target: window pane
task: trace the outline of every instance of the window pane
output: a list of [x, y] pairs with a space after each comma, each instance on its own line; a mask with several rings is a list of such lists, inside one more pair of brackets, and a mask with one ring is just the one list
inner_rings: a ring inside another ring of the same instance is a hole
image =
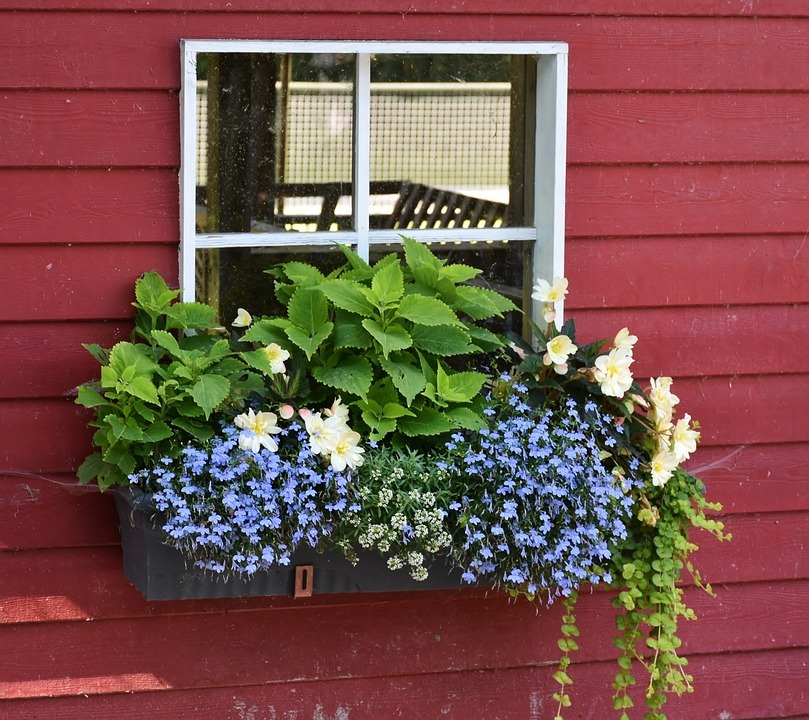
[[351, 179], [354, 56], [333, 54], [203, 53], [198, 57], [197, 86], [197, 233], [276, 232], [348, 229], [353, 226], [350, 197]]
[[[371, 133], [372, 227], [399, 229], [438, 228], [516, 227], [530, 225], [525, 208], [530, 203], [526, 191], [526, 137], [533, 137], [533, 129], [526, 131], [525, 60], [502, 56], [460, 55], [376, 55], [372, 58], [371, 81]], [[373, 186], [386, 182], [397, 190], [385, 196]]]

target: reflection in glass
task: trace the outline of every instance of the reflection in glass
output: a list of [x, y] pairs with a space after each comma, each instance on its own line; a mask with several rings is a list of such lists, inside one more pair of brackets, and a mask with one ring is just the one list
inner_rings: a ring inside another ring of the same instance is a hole
[[197, 232], [208, 233], [276, 232], [348, 229], [353, 225], [350, 200], [352, 167], [353, 87], [354, 59], [353, 55], [319, 54], [284, 54], [209, 53], [198, 56], [197, 81]]

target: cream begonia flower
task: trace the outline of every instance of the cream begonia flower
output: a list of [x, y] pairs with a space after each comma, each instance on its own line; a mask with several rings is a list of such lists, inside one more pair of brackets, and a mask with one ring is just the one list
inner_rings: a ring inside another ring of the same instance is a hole
[[672, 437], [673, 444], [672, 451], [680, 463], [688, 459], [692, 453], [696, 451], [697, 443], [700, 437], [700, 433], [690, 427], [691, 419], [690, 414], [685, 414], [676, 424], [673, 430]]
[[324, 419], [320, 412], [315, 413], [309, 412], [305, 413], [299, 413], [304, 419], [305, 427], [309, 436], [310, 446], [313, 453], [317, 455], [329, 455], [337, 445], [341, 436], [347, 429], [344, 420], [338, 416], [331, 416]]
[[263, 351], [265, 353], [270, 364], [272, 373], [284, 373], [286, 369], [284, 362], [289, 359], [290, 353], [275, 343], [272, 343], [264, 348]]
[[552, 284], [543, 279], [537, 279], [537, 283], [533, 289], [532, 298], [547, 303], [554, 303], [563, 299], [568, 293], [568, 279], [556, 277]]
[[278, 446], [272, 435], [280, 433], [281, 429], [277, 425], [277, 416], [271, 412], [261, 412], [255, 413], [251, 407], [248, 412], [235, 417], [234, 424], [243, 431], [239, 436], [238, 444], [241, 449], [250, 450], [256, 454], [262, 446], [272, 452], [278, 451]]
[[237, 315], [236, 319], [232, 322], [232, 326], [237, 327], [249, 327], [252, 323], [252, 317], [248, 311], [243, 308], [238, 308]]
[[628, 327], [623, 327], [614, 338], [613, 347], [616, 348], [627, 348], [631, 350], [637, 342], [638, 340], [637, 336], [629, 334]]
[[661, 377], [657, 379], [650, 379], [650, 387], [649, 397], [650, 403], [649, 418], [654, 424], [656, 429], [660, 432], [664, 432], [671, 428], [674, 407], [679, 403], [679, 398], [671, 392], [671, 387], [674, 381], [669, 377]]
[[347, 425], [349, 414], [349, 408], [341, 403], [341, 399], [339, 396], [333, 403], [331, 407], [324, 410], [324, 414], [328, 417], [337, 417], [342, 418], [343, 422]]
[[679, 463], [677, 459], [673, 453], [665, 450], [660, 450], [652, 459], [650, 466], [652, 481], [653, 485], [659, 487], [663, 487], [672, 476]]
[[614, 348], [606, 355], [601, 356], [596, 359], [593, 374], [596, 381], [600, 383], [603, 394], [621, 399], [631, 386], [633, 379], [630, 367], [634, 359], [630, 348]]
[[349, 430], [345, 430], [339, 437], [330, 454], [330, 460], [332, 468], [336, 471], [340, 472], [346, 469], [346, 467], [353, 469], [363, 464], [364, 459], [361, 455], [366, 451], [359, 445], [360, 437], [359, 433]]
[[562, 374], [567, 373], [567, 361], [570, 355], [574, 354], [578, 348], [567, 335], [561, 334], [556, 336], [547, 343], [546, 348], [546, 352], [543, 358], [543, 364], [548, 365], [553, 364], [555, 372]]

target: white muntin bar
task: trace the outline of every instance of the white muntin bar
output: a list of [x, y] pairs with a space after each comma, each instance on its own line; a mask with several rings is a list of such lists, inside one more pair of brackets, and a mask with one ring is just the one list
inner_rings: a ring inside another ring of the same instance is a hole
[[370, 87], [371, 71], [371, 54], [361, 53], [356, 58], [356, 83], [354, 99], [353, 126], [353, 155], [352, 159], [353, 175], [352, 204], [355, 230], [357, 234], [356, 251], [367, 262], [369, 255], [369, 218], [370, 194], [370, 113], [371, 96]]
[[181, 141], [181, 170], [179, 176], [180, 206], [181, 210], [180, 225], [179, 270], [179, 283], [184, 301], [193, 301], [195, 296], [196, 228], [196, 161], [197, 127], [196, 85], [197, 51], [188, 48], [186, 42], [181, 42], [181, 67], [182, 79], [180, 95]]

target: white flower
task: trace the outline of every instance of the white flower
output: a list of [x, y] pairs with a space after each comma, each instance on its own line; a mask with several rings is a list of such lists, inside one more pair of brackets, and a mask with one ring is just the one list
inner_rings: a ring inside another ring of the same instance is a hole
[[543, 279], [537, 279], [537, 283], [534, 287], [532, 298], [547, 303], [554, 303], [563, 299], [568, 293], [568, 280], [564, 278], [555, 277], [552, 285]]
[[324, 410], [324, 414], [329, 417], [338, 417], [342, 419], [343, 423], [347, 425], [349, 414], [349, 408], [341, 403], [341, 399], [339, 396], [333, 403], [331, 407]]
[[661, 377], [656, 380], [650, 379], [651, 388], [649, 394], [650, 406], [649, 415], [649, 419], [655, 424], [655, 428], [660, 432], [665, 432], [671, 427], [672, 417], [674, 408], [679, 402], [679, 398], [672, 393], [670, 388], [673, 383], [672, 377]]
[[570, 355], [576, 352], [578, 348], [570, 339], [567, 335], [560, 334], [549, 341], [546, 346], [546, 352], [543, 358], [543, 364], [548, 365], [553, 364], [555, 371], [559, 374], [565, 374], [568, 370], [567, 361]]
[[290, 353], [275, 343], [272, 343], [264, 348], [263, 351], [265, 353], [270, 364], [272, 373], [284, 373], [286, 369], [284, 362], [290, 357]]
[[606, 355], [599, 356], [596, 360], [593, 375], [596, 381], [600, 383], [602, 392], [606, 395], [621, 398], [630, 389], [633, 379], [629, 367], [634, 360], [630, 348], [614, 348]]
[[247, 412], [236, 417], [234, 421], [235, 425], [244, 431], [239, 435], [239, 448], [257, 453], [262, 445], [271, 452], [275, 452], [279, 449], [276, 440], [270, 436], [278, 433], [282, 430], [276, 425], [277, 419], [276, 414], [269, 412], [261, 412], [255, 413], [252, 408]]
[[346, 425], [340, 416], [331, 416], [324, 419], [320, 412], [315, 413], [302, 411], [298, 413], [303, 417], [306, 429], [309, 436], [311, 451], [317, 455], [328, 455], [332, 453], [346, 429]]
[[691, 418], [689, 414], [685, 414], [676, 424], [673, 431], [673, 445], [672, 452], [680, 463], [687, 460], [696, 449], [697, 443], [700, 437], [700, 433], [690, 428]]
[[237, 327], [249, 327], [252, 322], [252, 318], [249, 312], [242, 308], [238, 308], [237, 315], [236, 319], [232, 322], [232, 326]]
[[359, 444], [360, 437], [359, 433], [349, 430], [340, 433], [339, 437], [330, 454], [330, 459], [331, 465], [334, 470], [339, 472], [344, 470], [348, 467], [353, 469], [362, 465], [364, 459], [361, 455], [366, 451]]
[[627, 327], [623, 327], [614, 338], [613, 347], [616, 348], [625, 348], [632, 349], [637, 342], [638, 338], [634, 335], [630, 335]]
[[668, 451], [659, 451], [652, 459], [650, 467], [653, 485], [659, 487], [663, 487], [668, 481], [679, 464], [677, 459], [673, 453]]

